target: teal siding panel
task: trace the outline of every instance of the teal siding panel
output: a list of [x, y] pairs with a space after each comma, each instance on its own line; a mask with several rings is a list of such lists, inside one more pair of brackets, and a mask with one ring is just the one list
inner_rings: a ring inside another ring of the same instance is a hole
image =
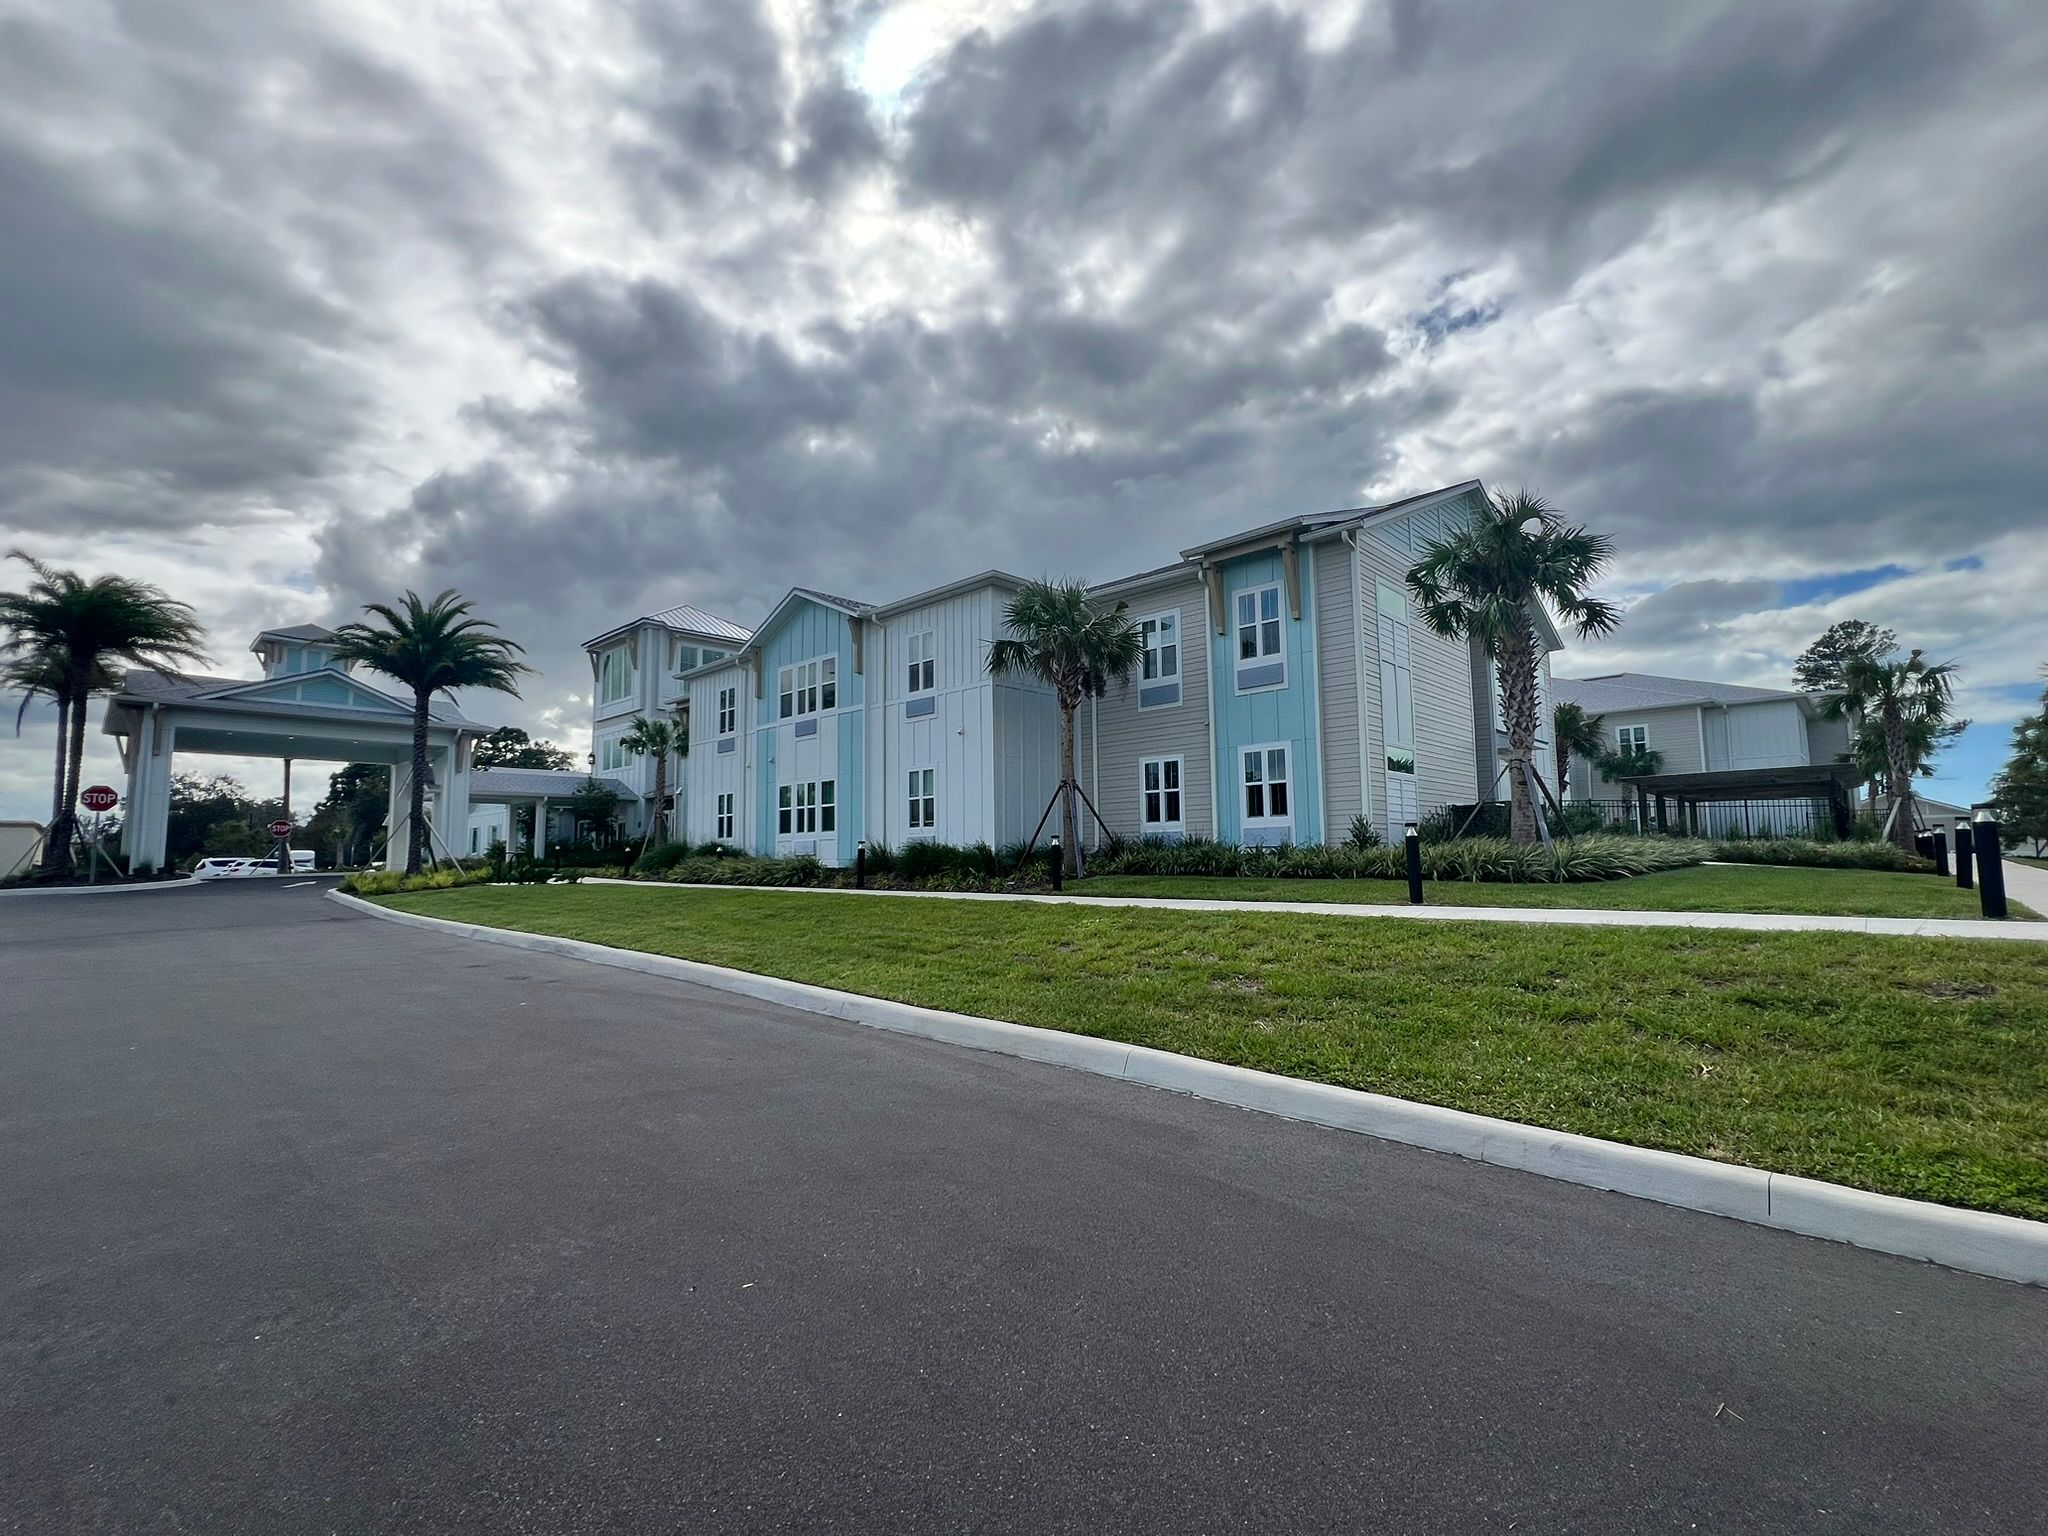
[[783, 667], [828, 655], [836, 657], [837, 715], [838, 720], [836, 799], [839, 858], [848, 862], [861, 836], [864, 736], [861, 712], [865, 694], [864, 680], [853, 672], [851, 620], [842, 612], [800, 598], [771, 633], [758, 637], [762, 685], [757, 732], [757, 851], [773, 853], [776, 836], [778, 748], [786, 729], [779, 720], [779, 672]]
[[[1294, 843], [1324, 841], [1319, 764], [1312, 550], [1301, 551], [1302, 618], [1296, 621], [1287, 609], [1283, 563], [1277, 550], [1228, 561], [1221, 572], [1227, 622], [1224, 635], [1209, 634], [1211, 703], [1216, 726], [1217, 827], [1220, 841], [1243, 841], [1242, 815], [1244, 802], [1241, 750], [1253, 744], [1285, 743], [1289, 749]], [[1240, 694], [1237, 690], [1235, 603], [1237, 591], [1277, 583], [1281, 585], [1282, 654], [1287, 666], [1286, 686]]]
[[[865, 706], [866, 678], [853, 672], [850, 646], [840, 662], [840, 708], [837, 753], [838, 850], [841, 864], [852, 864], [860, 841], [864, 838], [865, 782]], [[875, 637], [871, 632], [868, 661], [875, 664]]]

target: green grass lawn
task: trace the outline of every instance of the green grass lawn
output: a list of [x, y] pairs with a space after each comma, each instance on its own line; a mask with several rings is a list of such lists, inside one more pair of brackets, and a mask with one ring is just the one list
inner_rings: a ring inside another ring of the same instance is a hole
[[2048, 1218], [2048, 945], [1815, 934], [1563, 927], [884, 899], [825, 894], [592, 887], [485, 887], [384, 899], [394, 908], [696, 959], [919, 1004], [1082, 1033], [1589, 1134], [1967, 1206]]
[[[1562, 885], [1432, 881], [1425, 885], [1425, 902], [1449, 905], [1556, 907], [1906, 917], [1978, 918], [1981, 914], [1976, 892], [1958, 890], [1950, 879], [1924, 874], [1715, 864], [1614, 881]], [[1380, 880], [1249, 879], [1152, 876], [1103, 876], [1069, 887], [1077, 895], [1397, 904], [1407, 900], [1404, 883]], [[2011, 916], [2031, 917], [2031, 911], [2011, 902]]]

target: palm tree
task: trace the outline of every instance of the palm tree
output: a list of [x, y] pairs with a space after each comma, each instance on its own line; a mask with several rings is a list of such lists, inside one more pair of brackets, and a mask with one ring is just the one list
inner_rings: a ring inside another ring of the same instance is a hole
[[336, 659], [358, 662], [410, 688], [413, 698], [412, 765], [406, 875], [420, 873], [424, 835], [424, 790], [428, 772], [427, 745], [432, 695], [463, 688], [488, 688], [518, 695], [517, 676], [533, 670], [517, 659], [524, 648], [496, 633], [494, 624], [470, 616], [473, 605], [450, 588], [426, 603], [412, 590], [405, 593], [402, 611], [385, 604], [365, 604], [364, 611], [382, 623], [351, 622], [337, 630]]
[[667, 831], [666, 813], [668, 762], [672, 754], [685, 750], [684, 732], [679, 722], [665, 719], [636, 718], [620, 744], [626, 751], [635, 755], [652, 755], [655, 772], [654, 807], [648, 831], [651, 840], [657, 826]]
[[990, 676], [1034, 675], [1053, 687], [1059, 711], [1063, 856], [1069, 874], [1082, 873], [1075, 794], [1075, 712], [1083, 699], [1104, 697], [1110, 680], [1122, 685], [1143, 660], [1143, 640], [1121, 600], [1108, 610], [1090, 602], [1084, 585], [1077, 581], [1025, 583], [1006, 605], [1003, 618], [1012, 635], [992, 641], [986, 669]]
[[1571, 758], [1575, 754], [1590, 761], [1598, 758], [1606, 749], [1601, 730], [1605, 716], [1587, 714], [1579, 704], [1567, 701], [1557, 703], [1553, 710], [1553, 739], [1556, 758], [1558, 792], [1561, 797], [1567, 785]]
[[[70, 704], [64, 686], [65, 668], [61, 657], [52, 651], [32, 651], [0, 665], [0, 687], [20, 691], [22, 698], [16, 714], [16, 736], [21, 736], [27, 711], [39, 697], [55, 701], [58, 712], [53, 779], [52, 823], [62, 809], [65, 788]], [[102, 661], [94, 676], [91, 692], [109, 693], [120, 686], [121, 675]]]
[[44, 872], [59, 877], [70, 873], [89, 700], [117, 685], [116, 661], [167, 672], [173, 662], [206, 662], [200, 646], [205, 634], [188, 605], [175, 601], [153, 585], [112, 574], [88, 580], [75, 571], [53, 567], [16, 550], [9, 555], [27, 565], [34, 576], [25, 592], [0, 592], [0, 627], [8, 633], [0, 648], [11, 678], [19, 680], [25, 673], [41, 678], [40, 690], [56, 696], [60, 709], [60, 743], [51, 827], [44, 841]]
[[1956, 668], [1952, 663], [1930, 665], [1916, 647], [1904, 661], [1884, 661], [1869, 657], [1854, 658], [1843, 670], [1839, 694], [1827, 701], [1823, 710], [1831, 719], [1854, 713], [1866, 723], [1857, 736], [1853, 757], [1867, 774], [1880, 765], [1894, 801], [1888, 839], [1907, 853], [1915, 851], [1914, 775], [1926, 772], [1949, 722]]
[[1441, 637], [1478, 639], [1494, 665], [1509, 743], [1511, 835], [1517, 844], [1537, 841], [1538, 824], [1525, 767], [1533, 757], [1538, 723], [1538, 609], [1546, 599], [1583, 639], [1610, 632], [1620, 624], [1620, 610], [1585, 592], [1612, 555], [1610, 540], [1566, 523], [1537, 496], [1520, 490], [1513, 495], [1490, 493], [1487, 509], [1471, 525], [1428, 547], [1406, 577], [1428, 627]]

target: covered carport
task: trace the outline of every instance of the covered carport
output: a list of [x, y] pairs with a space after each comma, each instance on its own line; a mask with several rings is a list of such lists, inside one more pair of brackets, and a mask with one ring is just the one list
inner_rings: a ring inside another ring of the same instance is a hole
[[[1794, 835], [1797, 829], [1812, 833], [1825, 823], [1840, 839], [1849, 835], [1855, 789], [1860, 779], [1856, 769], [1849, 764], [1823, 764], [1632, 776], [1620, 780], [1635, 793], [1642, 827], [1664, 832], [1706, 836]], [[1793, 807], [1803, 802], [1809, 808], [1808, 825], [1800, 828]]]

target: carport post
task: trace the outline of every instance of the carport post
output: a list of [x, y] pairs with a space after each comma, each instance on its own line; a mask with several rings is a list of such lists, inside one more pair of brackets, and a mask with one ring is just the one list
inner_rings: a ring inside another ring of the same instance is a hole
[[544, 861], [546, 851], [545, 836], [545, 825], [547, 809], [547, 800], [544, 796], [536, 799], [534, 803], [534, 824], [532, 844], [532, 859], [537, 863]]
[[1959, 822], [1954, 829], [1955, 880], [1959, 889], [1971, 889], [1973, 885], [1972, 870], [1972, 841], [1970, 827], [1965, 823]]

